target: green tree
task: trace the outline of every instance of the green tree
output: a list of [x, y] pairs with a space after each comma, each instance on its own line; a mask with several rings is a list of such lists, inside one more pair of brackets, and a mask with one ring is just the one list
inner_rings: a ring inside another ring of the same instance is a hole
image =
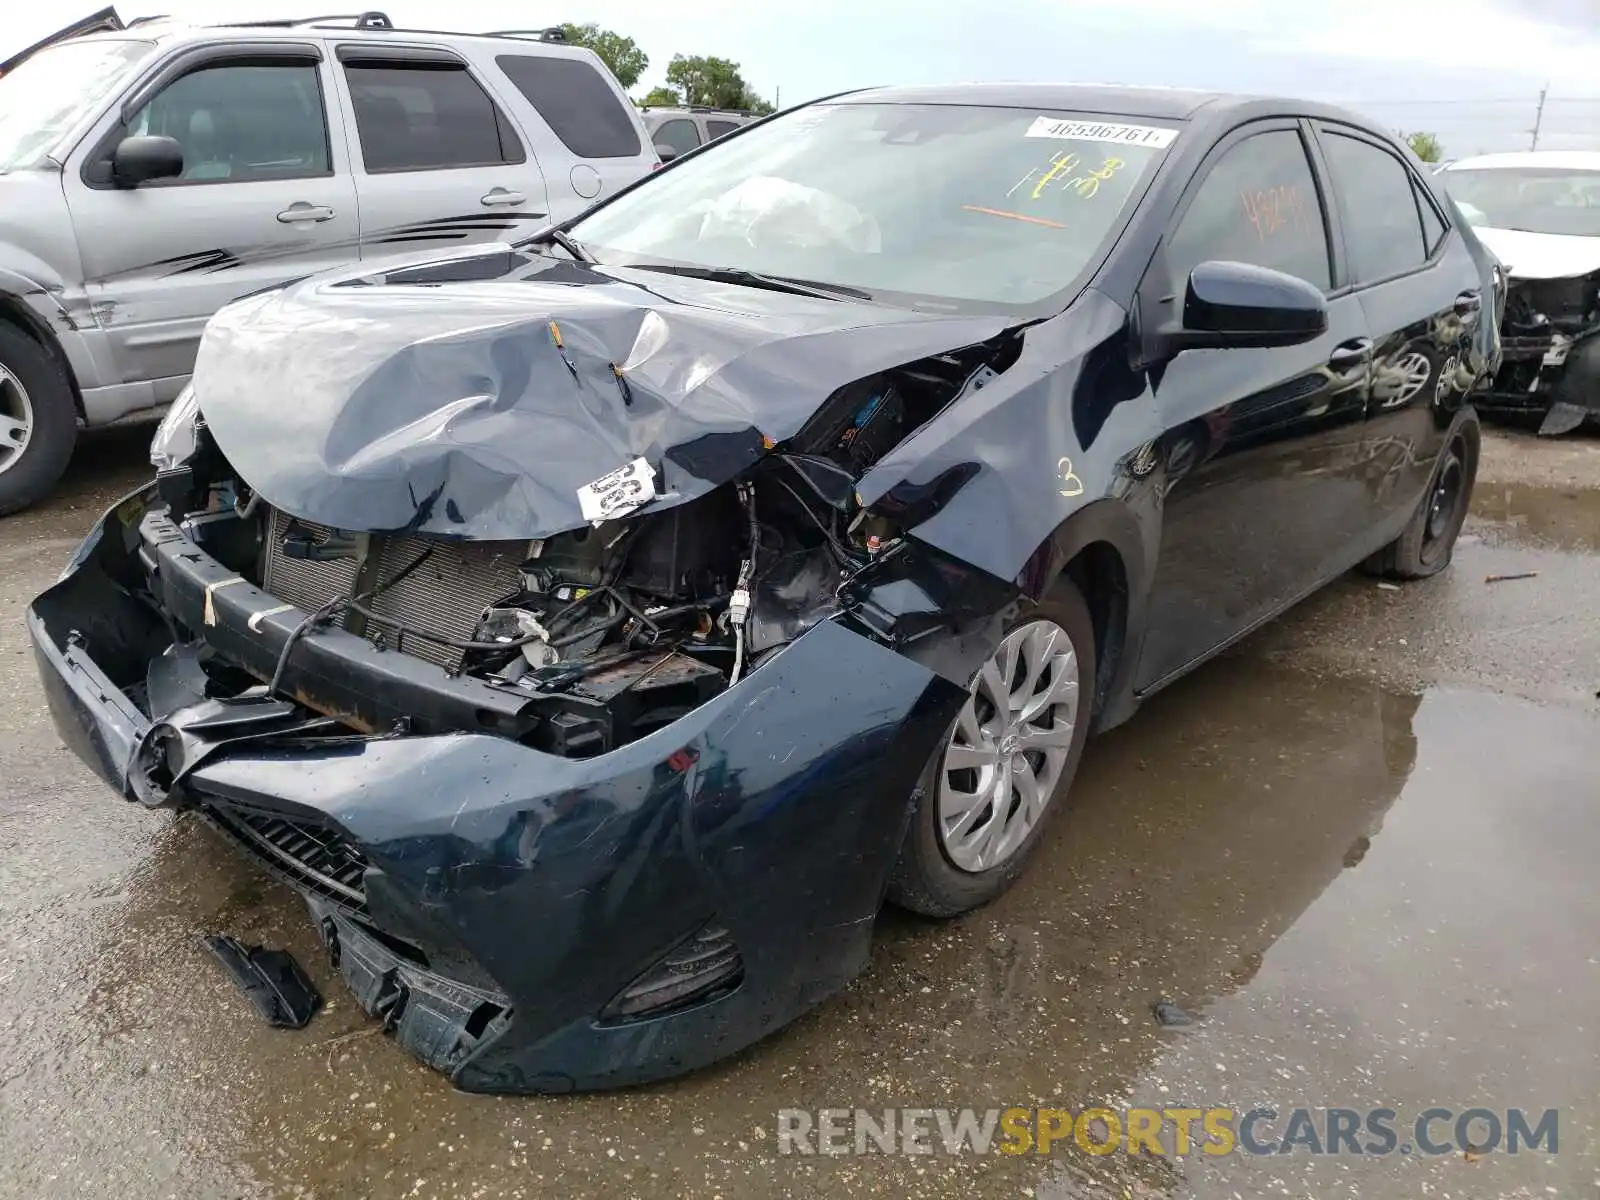
[[751, 109], [765, 113], [772, 111], [772, 106], [751, 89], [740, 73], [739, 64], [726, 59], [702, 56], [685, 56], [680, 54], [674, 56], [666, 71], [667, 83], [680, 89], [684, 103], [731, 109]]
[[568, 42], [592, 50], [610, 69], [624, 89], [632, 87], [648, 67], [649, 58], [632, 38], [607, 29], [600, 28], [595, 22], [580, 25], [566, 22], [561, 27]]
[[1443, 159], [1443, 149], [1436, 135], [1430, 132], [1418, 131], [1402, 135], [1405, 141], [1421, 161], [1435, 164]]
[[681, 98], [677, 90], [671, 87], [657, 86], [635, 103], [645, 107], [673, 107], [681, 104]]
[[737, 107], [758, 115], [766, 115], [775, 111], [775, 106], [747, 86], [742, 101]]

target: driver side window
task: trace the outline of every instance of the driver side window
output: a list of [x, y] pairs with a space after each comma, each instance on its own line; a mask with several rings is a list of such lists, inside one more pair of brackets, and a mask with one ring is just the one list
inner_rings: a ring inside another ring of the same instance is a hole
[[309, 62], [220, 64], [188, 73], [166, 87], [128, 121], [127, 134], [166, 136], [175, 139], [183, 151], [183, 173], [174, 183], [188, 183], [303, 178], [331, 173], [327, 129], [316, 65]]
[[1282, 271], [1327, 290], [1332, 284], [1326, 227], [1306, 151], [1298, 131], [1281, 128], [1252, 135], [1232, 146], [1212, 165], [1168, 243], [1167, 259], [1172, 269], [1172, 293], [1182, 297], [1190, 271], [1201, 262], [1213, 260], [1242, 262]]

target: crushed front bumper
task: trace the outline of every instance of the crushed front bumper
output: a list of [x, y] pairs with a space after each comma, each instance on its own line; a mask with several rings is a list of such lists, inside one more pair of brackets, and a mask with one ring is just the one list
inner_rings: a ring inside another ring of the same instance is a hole
[[[957, 684], [836, 619], [819, 623], [735, 685], [670, 726], [601, 757], [574, 761], [532, 750], [500, 732], [510, 700], [472, 712], [476, 684], [337, 630], [321, 631], [296, 648], [283, 688], [325, 713], [350, 713], [350, 735], [331, 739], [256, 737], [219, 746], [183, 773], [180, 797], [304, 895], [337, 968], [358, 999], [408, 1049], [470, 1091], [558, 1091], [627, 1085], [688, 1071], [751, 1044], [841, 987], [865, 965], [872, 926], [922, 768], [965, 694]], [[65, 742], [125, 797], [133, 754], [151, 727], [143, 673], [179, 632], [193, 634], [242, 669], [265, 676], [301, 614], [245, 584], [218, 586], [230, 573], [170, 523], [146, 491], [115, 505], [79, 548], [61, 579], [32, 603], [26, 618], [52, 714]], [[717, 963], [720, 985], [684, 1003], [653, 1009], [654, 978]], [[412, 733], [392, 730], [388, 714], [407, 717]]]
[[1492, 415], [1541, 414], [1557, 403], [1568, 404], [1600, 414], [1600, 326], [1575, 333], [1555, 331], [1535, 336], [1502, 336], [1502, 364], [1492, 377], [1485, 377], [1483, 393], [1475, 398], [1475, 406]]

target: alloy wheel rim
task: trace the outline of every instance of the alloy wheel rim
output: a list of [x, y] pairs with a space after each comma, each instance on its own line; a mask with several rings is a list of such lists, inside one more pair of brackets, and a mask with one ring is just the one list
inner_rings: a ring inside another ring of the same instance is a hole
[[977, 675], [949, 737], [940, 771], [938, 830], [943, 851], [954, 866], [971, 874], [991, 870], [1013, 859], [1045, 813], [1070, 757], [1079, 712], [1078, 655], [1068, 632], [1052, 620], [1040, 618], [1009, 632]]
[[1442, 404], [1446, 403], [1455, 391], [1455, 379], [1460, 369], [1459, 358], [1452, 356], [1444, 361], [1435, 384], [1434, 394], [1436, 403]]
[[0, 362], [0, 473], [3, 473], [20, 460], [31, 439], [34, 423], [32, 406], [27, 390], [9, 368]]
[[1432, 364], [1424, 354], [1414, 352], [1403, 359], [1400, 366], [1404, 382], [1395, 400], [1396, 404], [1403, 403], [1417, 394], [1427, 382], [1432, 372]]

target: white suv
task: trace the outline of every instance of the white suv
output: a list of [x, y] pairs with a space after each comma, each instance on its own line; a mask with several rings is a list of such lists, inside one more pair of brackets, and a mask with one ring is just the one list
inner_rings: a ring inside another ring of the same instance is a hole
[[197, 27], [154, 21], [49, 45], [0, 79], [0, 514], [41, 499], [67, 465], [79, 423], [98, 425], [172, 401], [188, 379], [202, 328], [216, 309], [245, 294], [337, 265], [468, 243], [513, 239], [570, 217], [659, 164], [638, 114], [606, 67], [588, 50], [561, 43], [558, 31], [472, 35], [397, 30], [381, 12], [354, 17]]

